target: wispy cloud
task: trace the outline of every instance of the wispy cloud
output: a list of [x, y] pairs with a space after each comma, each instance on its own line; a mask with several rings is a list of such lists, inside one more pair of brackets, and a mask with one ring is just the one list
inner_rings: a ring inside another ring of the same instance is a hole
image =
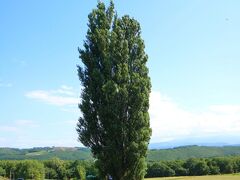
[[[45, 146], [52, 147], [52, 146], [59, 147], [75, 147], [84, 146], [79, 142], [78, 142], [76, 137], [71, 137], [71, 136], [64, 139], [60, 138], [45, 139], [43, 138], [37, 138], [22, 136], [18, 136], [14, 143], [14, 146], [8, 142], [7, 147], [15, 147], [24, 148], [41, 147], [47, 147]], [[0, 143], [0, 147], [2, 146]]]
[[34, 121], [30, 120], [16, 120], [11, 123], [5, 124], [0, 124], [0, 133], [1, 131], [4, 132], [15, 132], [15, 133], [23, 131], [24, 129], [38, 127], [40, 126]]
[[15, 64], [13, 65], [17, 65], [21, 67], [26, 67], [27, 65], [27, 61], [17, 58], [14, 58], [10, 61], [13, 63]]
[[65, 108], [61, 108], [62, 111], [67, 112], [72, 114], [76, 114], [79, 115], [81, 113], [79, 109], [77, 107], [75, 103], [73, 106], [69, 106]]
[[183, 108], [175, 102], [168, 97], [157, 91], [152, 91], [150, 98], [150, 108], [151, 126], [153, 131], [152, 138], [152, 142], [168, 141], [182, 138], [187, 137], [197, 137], [217, 135], [238, 135], [240, 131], [240, 105], [215, 105], [209, 106], [206, 111], [197, 112], [192, 112]]
[[240, 105], [213, 105], [209, 107], [210, 110], [214, 112], [218, 112], [226, 114], [232, 114], [239, 113], [240, 111]]
[[78, 121], [76, 120], [68, 120], [64, 121], [64, 124], [73, 126], [77, 126], [76, 125]]
[[15, 122], [16, 126], [25, 127], [38, 127], [39, 126], [35, 121], [29, 120], [16, 120]]
[[0, 126], [0, 132], [17, 132], [18, 130], [19, 129], [15, 126], [11, 125], [4, 125]]
[[51, 91], [51, 93], [62, 94], [63, 95], [74, 96], [76, 94], [73, 90], [73, 88], [65, 85], [62, 85], [59, 89]]
[[[55, 121], [50, 121], [46, 124], [44, 126], [39, 124], [40, 122], [35, 121], [31, 120], [27, 120], [23, 119], [24, 120], [18, 120], [6, 123], [0, 120], [0, 147], [14, 147], [29, 148], [33, 147], [56, 146], [78, 146], [82, 145], [77, 140], [78, 135], [75, 129], [77, 121], [77, 118], [75, 121], [70, 119], [69, 120]], [[49, 131], [43, 128], [46, 128], [46, 125], [58, 129], [53, 133], [44, 133]]]
[[0, 87], [12, 87], [14, 85], [11, 83], [4, 83], [0, 81]]
[[3, 144], [7, 142], [7, 139], [6, 138], [0, 137], [0, 144]]
[[[186, 109], [182, 107], [176, 102], [169, 97], [165, 95], [158, 91], [153, 91], [150, 96], [150, 109], [149, 109], [151, 125], [153, 131], [152, 136], [151, 142], [165, 142], [174, 140], [183, 139], [187, 137], [195, 137], [225, 135], [238, 135], [240, 131], [240, 105], [210, 105], [204, 110], [198, 112], [194, 112], [190, 110]], [[68, 107], [76, 106], [79, 101], [78, 94], [74, 92], [73, 88], [66, 86], [61, 86], [59, 89], [46, 91], [42, 90], [37, 90], [26, 93], [26, 97], [41, 101], [45, 103], [54, 105], [61, 106], [61, 110], [69, 111]], [[71, 120], [63, 122], [69, 125], [76, 125], [76, 121]], [[29, 122], [20, 122], [23, 124]]]
[[13, 86], [13, 84], [9, 82], [5, 82], [4, 79], [3, 81], [1, 77], [0, 80], [0, 87], [3, 87], [8, 88]]
[[77, 105], [79, 101], [79, 99], [73, 89], [74, 88], [64, 85], [62, 85], [59, 89], [53, 90], [36, 90], [28, 92], [24, 95], [29, 98], [38, 100], [46, 103], [49, 104], [60, 106], [69, 105]]

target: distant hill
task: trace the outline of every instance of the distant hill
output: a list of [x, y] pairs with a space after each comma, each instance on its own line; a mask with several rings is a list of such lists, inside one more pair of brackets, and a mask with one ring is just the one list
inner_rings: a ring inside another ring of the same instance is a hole
[[[70, 147], [45, 147], [41, 148], [22, 149], [12, 148], [0, 148], [0, 160], [11, 160], [34, 159], [41, 160], [50, 159], [56, 157], [65, 160], [81, 160], [92, 159], [91, 153], [88, 148], [78, 147], [68, 148]], [[185, 146], [181, 147], [167, 149], [158, 149], [154, 150], [154, 149], [148, 151], [148, 161], [173, 160], [193, 158], [199, 158], [216, 157], [229, 156], [240, 155], [240, 146], [227, 146], [219, 147], [197, 146]]]
[[148, 160], [150, 161], [169, 160], [176, 160], [192, 158], [200, 158], [215, 157], [232, 156], [236, 155], [240, 155], [240, 146], [228, 146], [218, 147], [200, 146], [182, 146], [184, 147], [180, 147], [168, 149], [164, 149], [158, 150], [160, 149], [153, 150], [155, 149], [149, 150], [148, 155]]
[[76, 147], [72, 148], [66, 147], [45, 147], [41, 148], [42, 147], [38, 148], [25, 149], [7, 148], [0, 148], [0, 158], [1, 160], [5, 159], [12, 160], [34, 159], [41, 160], [50, 159], [56, 157], [57, 157], [63, 160], [77, 160], [92, 159], [91, 153], [89, 149], [88, 148]]

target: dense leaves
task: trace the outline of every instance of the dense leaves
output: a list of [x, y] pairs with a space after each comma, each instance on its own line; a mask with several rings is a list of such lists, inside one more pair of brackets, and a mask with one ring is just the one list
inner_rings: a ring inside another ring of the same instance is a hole
[[[55, 158], [53, 159], [44, 161], [30, 160], [20, 160], [22, 161], [16, 160], [17, 161], [9, 160], [1, 160], [0, 163], [0, 176], [15, 179], [19, 178], [30, 179], [40, 180], [45, 179], [59, 179], [63, 180], [72, 179], [78, 179], [82, 180], [93, 179], [97, 180], [98, 173], [92, 161], [65, 161]], [[91, 179], [86, 177], [91, 176]]]
[[240, 156], [235, 156], [237, 157], [221, 157], [202, 159], [191, 158], [187, 160], [168, 161], [152, 162], [149, 163], [146, 177], [158, 177], [179, 176], [196, 176], [209, 175], [224, 174], [239, 173], [240, 171]]
[[128, 16], [118, 17], [114, 11], [114, 6], [112, 2], [107, 9], [103, 3], [99, 2], [97, 8], [92, 11], [89, 16], [88, 30], [84, 44], [84, 48], [79, 50], [82, 65], [78, 67], [78, 73], [82, 86], [81, 103], [78, 105], [83, 115], [79, 119], [77, 130], [79, 134], [79, 140], [86, 146], [91, 148], [93, 155], [97, 160], [96, 164], [103, 178], [109, 175], [115, 180], [140, 180], [144, 177], [146, 165], [145, 160], [148, 144], [151, 133], [148, 110], [149, 106], [149, 95], [151, 86], [146, 65], [147, 60], [147, 56], [144, 51], [144, 43], [140, 35], [140, 26], [138, 22]]
[[[102, 179], [95, 165], [94, 161], [86, 161], [82, 160], [70, 161], [64, 161], [56, 158], [52, 158], [54, 159], [42, 161], [30, 160], [15, 161], [11, 160], [0, 160], [0, 177], [12, 178], [39, 179], [73, 179], [88, 180], [93, 179], [97, 180]], [[164, 161], [154, 162], [148, 162], [147, 171], [146, 177], [158, 177], [181, 176], [197, 176], [208, 175], [225, 174], [240, 173], [240, 156], [234, 156], [232, 157], [220, 157], [201, 159], [192, 158], [185, 160]]]

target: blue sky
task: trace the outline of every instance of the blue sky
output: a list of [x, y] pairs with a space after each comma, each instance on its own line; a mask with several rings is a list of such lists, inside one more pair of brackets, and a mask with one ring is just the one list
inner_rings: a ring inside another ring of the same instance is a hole
[[[240, 35], [240, 1], [232, 0], [187, 0], [183, 1], [173, 0], [154, 0], [148, 1], [130, 0], [115, 0], [115, 6], [119, 15], [129, 14], [140, 22], [142, 29], [142, 36], [145, 42], [147, 53], [149, 57], [148, 65], [152, 84], [152, 90], [150, 104], [151, 125], [153, 129], [153, 134], [151, 142], [166, 142], [176, 140], [182, 140], [191, 138], [216, 139], [230, 143], [239, 143], [240, 129], [240, 85], [239, 81], [240, 75], [240, 53], [239, 49]], [[67, 2], [56, 0], [48, 1], [44, 0], [33, 1], [27, 0], [21, 1], [0, 1], [0, 101], [0, 147], [72, 146], [80, 146], [75, 129], [77, 120], [80, 115], [77, 105], [80, 93], [80, 86], [75, 65], [79, 63], [77, 47], [82, 47], [87, 29], [87, 17], [91, 10], [96, 7], [97, 1], [72, 0]]]

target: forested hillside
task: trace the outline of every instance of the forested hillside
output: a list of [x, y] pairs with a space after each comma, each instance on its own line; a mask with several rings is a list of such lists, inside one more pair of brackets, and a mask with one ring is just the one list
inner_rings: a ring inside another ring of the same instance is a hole
[[[0, 148], [0, 160], [17, 160], [30, 159], [45, 160], [50, 159], [54, 157], [58, 157], [59, 159], [66, 160], [83, 160], [92, 159], [91, 153], [89, 149], [76, 147], [75, 148], [59, 147], [46, 147], [42, 148], [21, 149], [11, 148]], [[179, 147], [170, 149], [164, 149], [148, 150], [148, 161], [172, 160], [178, 160], [192, 158], [220, 157], [227, 156], [240, 155], [240, 146], [233, 146], [217, 147], [195, 146], [187, 146], [183, 147]]]
[[192, 158], [198, 158], [217, 157], [221, 157], [226, 156], [239, 155], [240, 153], [240, 146], [231, 146], [217, 147], [197, 146], [185, 146], [183, 147], [179, 147], [170, 149], [154, 150], [150, 150], [148, 154], [148, 160], [152, 161], [167, 160], [178, 160]]
[[58, 157], [59, 159], [66, 160], [81, 160], [92, 159], [92, 157], [89, 149], [85, 148], [76, 147], [72, 148], [66, 147], [46, 147], [42, 148], [36, 148], [26, 149], [6, 148], [0, 148], [0, 160], [23, 160], [28, 159], [45, 160], [50, 159], [54, 157]]

